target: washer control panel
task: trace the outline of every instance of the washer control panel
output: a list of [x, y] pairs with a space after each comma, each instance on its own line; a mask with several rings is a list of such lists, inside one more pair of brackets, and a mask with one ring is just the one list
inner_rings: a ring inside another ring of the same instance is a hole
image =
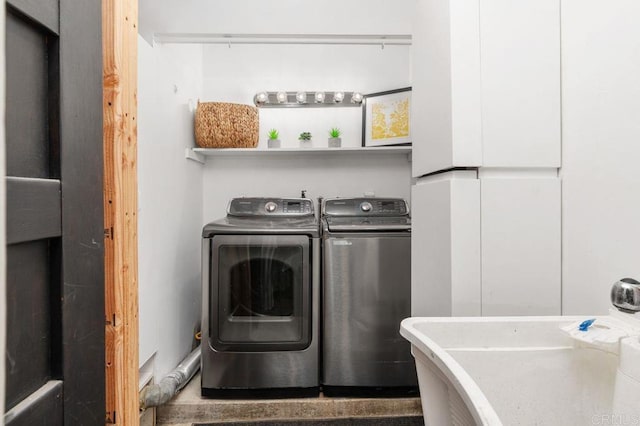
[[337, 198], [325, 200], [323, 207], [323, 214], [326, 216], [390, 216], [407, 216], [409, 213], [407, 205], [403, 199], [397, 198]]
[[235, 198], [230, 201], [227, 211], [228, 216], [243, 217], [266, 217], [270, 216], [279, 217], [298, 217], [311, 216], [314, 214], [313, 203], [311, 199], [301, 198], [259, 198]]

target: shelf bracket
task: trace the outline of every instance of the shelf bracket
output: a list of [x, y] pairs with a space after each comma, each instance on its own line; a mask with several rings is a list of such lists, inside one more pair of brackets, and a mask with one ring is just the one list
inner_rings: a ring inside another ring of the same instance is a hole
[[204, 165], [206, 161], [206, 160], [205, 156], [199, 153], [194, 151], [193, 148], [185, 148], [185, 158], [189, 160], [191, 160]]

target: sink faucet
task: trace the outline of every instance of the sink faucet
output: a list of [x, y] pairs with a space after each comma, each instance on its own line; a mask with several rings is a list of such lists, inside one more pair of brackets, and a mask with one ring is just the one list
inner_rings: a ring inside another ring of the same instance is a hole
[[611, 300], [613, 305], [620, 311], [630, 313], [635, 313], [640, 311], [640, 282], [631, 278], [623, 278], [613, 284], [611, 291]]

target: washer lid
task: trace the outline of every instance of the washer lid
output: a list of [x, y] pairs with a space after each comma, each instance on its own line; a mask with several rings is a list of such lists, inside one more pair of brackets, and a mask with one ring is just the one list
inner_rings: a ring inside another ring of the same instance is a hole
[[408, 216], [400, 217], [333, 217], [329, 216], [324, 218], [326, 225], [326, 229], [330, 232], [365, 232], [369, 231], [374, 232], [392, 231], [401, 232], [407, 232], [411, 230], [411, 220]]

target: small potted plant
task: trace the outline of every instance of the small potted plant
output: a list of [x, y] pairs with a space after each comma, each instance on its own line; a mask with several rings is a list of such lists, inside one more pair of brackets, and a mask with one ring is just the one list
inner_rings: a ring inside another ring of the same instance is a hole
[[300, 146], [303, 147], [311, 147], [312, 144], [311, 139], [312, 141], [312, 136], [310, 132], [301, 132], [299, 136]]
[[281, 142], [279, 138], [279, 134], [278, 130], [274, 129], [270, 129], [268, 133], [268, 148], [280, 148], [281, 146]]
[[336, 148], [341, 147], [341, 132], [339, 128], [333, 127], [335, 128], [330, 129], [329, 132], [328, 146], [331, 148]]

